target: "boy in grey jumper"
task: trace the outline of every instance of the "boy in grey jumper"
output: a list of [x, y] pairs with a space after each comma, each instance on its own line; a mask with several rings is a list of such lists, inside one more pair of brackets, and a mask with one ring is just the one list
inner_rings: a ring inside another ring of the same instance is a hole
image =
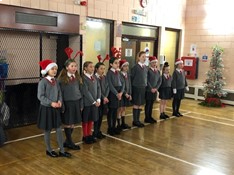
[[177, 59], [175, 63], [176, 67], [176, 68], [173, 73], [172, 80], [173, 98], [172, 106], [173, 110], [173, 114], [171, 115], [178, 117], [183, 116], [179, 111], [180, 106], [181, 102], [181, 100], [184, 98], [185, 88], [188, 92], [189, 90], [187, 83], [187, 82], [183, 68], [183, 61], [181, 59]]
[[157, 96], [158, 90], [161, 84], [161, 77], [160, 72], [157, 68], [157, 63], [158, 61], [156, 57], [152, 56], [149, 57], [150, 65], [148, 72], [147, 81], [146, 94], [145, 99], [146, 97], [145, 114], [145, 120], [143, 120], [147, 123], [156, 123], [157, 121], [152, 117], [152, 113], [153, 105], [155, 101]]

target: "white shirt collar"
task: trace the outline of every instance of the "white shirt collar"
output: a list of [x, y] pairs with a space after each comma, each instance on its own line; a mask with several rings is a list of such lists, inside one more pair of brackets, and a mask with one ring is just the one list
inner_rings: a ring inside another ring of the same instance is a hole
[[167, 77], [171, 75], [164, 73], [163, 75], [164, 75], [166, 79]]
[[56, 77], [52, 77], [48, 75], [45, 77], [45, 78], [50, 81], [52, 81], [50, 80]]
[[142, 67], [146, 65], [145, 64], [140, 62], [137, 63]]
[[72, 75], [75, 79], [75, 74], [70, 74], [72, 73], [67, 72], [67, 76], [70, 78]]
[[125, 77], [127, 74], [127, 72], [125, 72], [121, 71], [121, 72]]
[[175, 69], [179, 72], [182, 72], [184, 70], [177, 68]]
[[149, 67], [154, 71], [154, 70], [157, 71], [157, 68]]
[[95, 74], [97, 78], [99, 78], [104, 77], [100, 75], [96, 72]]
[[84, 73], [87, 77], [91, 79], [91, 77], [94, 75], [92, 74]]
[[117, 71], [119, 71], [113, 68], [109, 69], [115, 73]]

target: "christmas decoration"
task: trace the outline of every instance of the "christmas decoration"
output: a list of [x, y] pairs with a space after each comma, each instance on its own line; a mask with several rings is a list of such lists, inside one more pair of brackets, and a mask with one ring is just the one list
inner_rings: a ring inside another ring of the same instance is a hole
[[223, 70], [224, 68], [222, 56], [223, 52], [223, 49], [217, 45], [212, 48], [212, 57], [210, 61], [210, 67], [207, 73], [206, 74], [207, 77], [204, 83], [203, 84], [204, 88], [203, 89], [203, 94], [205, 98], [205, 101], [201, 102], [200, 104], [205, 106], [216, 107], [220, 107], [224, 106], [221, 102], [221, 97], [225, 97], [227, 94], [228, 93], [223, 90], [223, 86], [226, 84], [224, 80], [223, 74]]

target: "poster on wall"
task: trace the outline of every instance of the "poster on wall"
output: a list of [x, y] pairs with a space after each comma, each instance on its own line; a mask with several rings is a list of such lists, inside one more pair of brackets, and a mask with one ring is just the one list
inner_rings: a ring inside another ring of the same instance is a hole
[[192, 56], [196, 56], [197, 54], [197, 48], [196, 44], [191, 44], [190, 49], [190, 55]]
[[127, 49], [126, 47], [125, 52], [125, 57], [132, 57], [132, 49]]
[[97, 51], [101, 51], [101, 41], [95, 41], [94, 46], [94, 50]]
[[184, 65], [187, 66], [192, 67], [193, 65], [193, 60], [187, 59], [184, 60]]

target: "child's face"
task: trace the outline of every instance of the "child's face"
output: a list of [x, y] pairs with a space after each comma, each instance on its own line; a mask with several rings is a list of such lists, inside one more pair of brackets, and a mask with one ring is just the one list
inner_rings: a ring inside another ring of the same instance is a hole
[[116, 60], [112, 63], [114, 64], [110, 64], [112, 68], [116, 70], [117, 69], [119, 68], [119, 60], [118, 59], [114, 59]]
[[104, 74], [105, 70], [105, 66], [103, 65], [101, 65], [97, 70], [96, 68], [97, 73], [102, 76]]
[[165, 74], [169, 74], [170, 72], [170, 67], [166, 67], [165, 66], [164, 71]]
[[150, 66], [153, 68], [157, 68], [157, 62], [154, 61], [150, 63]]
[[124, 65], [122, 68], [123, 73], [124, 72], [127, 72], [129, 69], [129, 65]]
[[142, 55], [138, 58], [141, 63], [144, 63], [146, 60], [146, 54], [140, 54]]
[[75, 62], [71, 62], [66, 68], [67, 71], [71, 74], [75, 74], [77, 70], [77, 64]]
[[180, 63], [180, 65], [179, 63], [177, 67], [180, 69], [183, 69], [184, 66], [183, 63]]
[[55, 77], [57, 74], [58, 67], [56, 66], [52, 67], [48, 72], [48, 75], [52, 77]]
[[94, 66], [91, 62], [85, 69], [85, 71], [89, 74], [93, 74], [94, 72]]

